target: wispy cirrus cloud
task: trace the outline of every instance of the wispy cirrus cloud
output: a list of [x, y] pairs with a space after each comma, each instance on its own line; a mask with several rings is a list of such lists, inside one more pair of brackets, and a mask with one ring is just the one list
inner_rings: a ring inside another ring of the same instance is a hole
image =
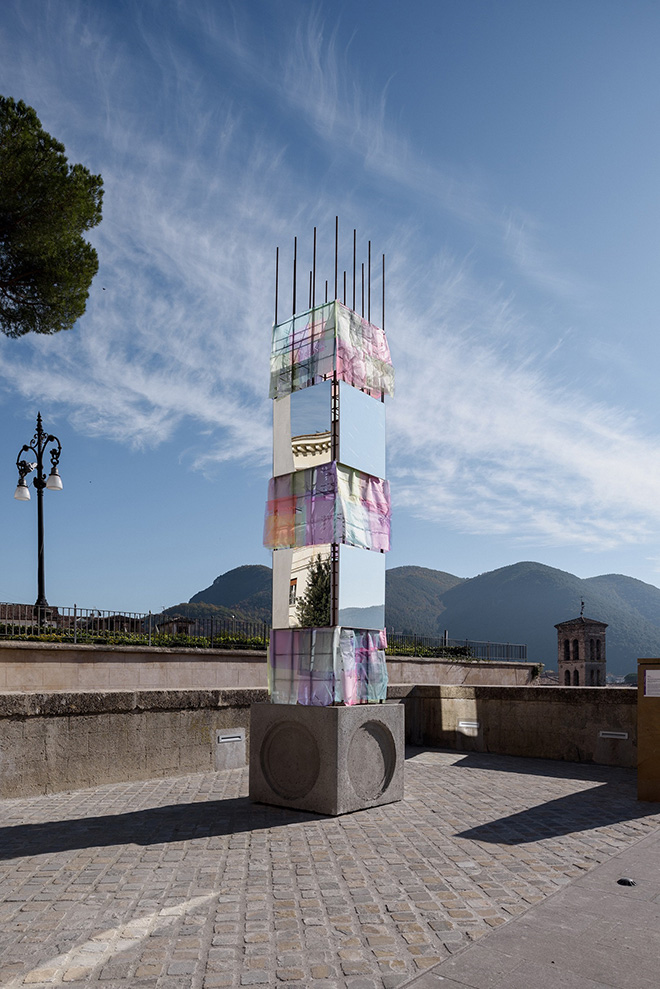
[[507, 300], [483, 292], [465, 267], [447, 273], [435, 284], [443, 304], [420, 309], [402, 294], [392, 321], [402, 332], [396, 335], [397, 349], [404, 350], [397, 364], [398, 397], [388, 413], [393, 484], [396, 500], [421, 518], [444, 523], [477, 535], [505, 534], [516, 539], [596, 550], [642, 541], [660, 528], [660, 437], [646, 433], [632, 414], [607, 403], [592, 400], [584, 393], [561, 381], [541, 353], [532, 351], [529, 339], [520, 335], [520, 318]]
[[[200, 439], [191, 443], [193, 464], [206, 471], [222, 460], [266, 465], [270, 456], [270, 410], [266, 395], [274, 245], [316, 223], [330, 229], [339, 203], [356, 225], [372, 230], [389, 256], [388, 325], [397, 371], [398, 395], [389, 412], [392, 481], [396, 503], [421, 518], [478, 534], [499, 534], [597, 548], [642, 540], [660, 524], [660, 443], [627, 413], [562, 383], [552, 359], [535, 342], [534, 318], [517, 303], [512, 284], [480, 281], [470, 258], [419, 251], [415, 231], [404, 222], [387, 230], [377, 210], [347, 193], [346, 184], [297, 161], [295, 141], [319, 142], [348, 156], [343, 176], [350, 177], [356, 164], [376, 177], [394, 201], [404, 189], [467, 224], [488, 250], [502, 253], [530, 282], [561, 298], [579, 295], [582, 288], [543, 252], [542, 231], [513, 207], [506, 213], [489, 204], [487, 193], [447, 167], [427, 164], [388, 118], [386, 88], [366, 89], [353, 67], [350, 47], [313, 12], [299, 20], [290, 46], [257, 44], [246, 23], [230, 23], [215, 5], [179, 6], [191, 34], [205, 37], [202, 53], [145, 15], [156, 7], [134, 8], [131, 30], [139, 40], [139, 58], [89, 5], [52, 4], [44, 23], [24, 23], [35, 46], [14, 52], [0, 39], [3, 68], [15, 90], [39, 107], [45, 126], [64, 139], [72, 157], [102, 172], [106, 184], [105, 219], [94, 235], [102, 262], [85, 317], [71, 334], [0, 344], [3, 386], [25, 396], [41, 396], [64, 409], [77, 428], [135, 446], [163, 443], [185, 422]], [[238, 72], [244, 85], [223, 87], [208, 69], [213, 54], [228, 78]]]

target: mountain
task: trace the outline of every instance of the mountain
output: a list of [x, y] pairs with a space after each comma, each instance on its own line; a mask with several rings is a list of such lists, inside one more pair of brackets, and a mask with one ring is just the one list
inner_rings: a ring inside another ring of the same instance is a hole
[[243, 565], [217, 577], [210, 586], [190, 597], [190, 604], [202, 603], [213, 605], [238, 617], [270, 622], [271, 614], [272, 572], [270, 568], [262, 565]]
[[[622, 575], [581, 579], [569, 573], [534, 562], [521, 562], [457, 583], [442, 595], [443, 610], [436, 620], [435, 635], [447, 628], [450, 638], [525, 643], [528, 648], [528, 658], [542, 662], [551, 669], [557, 669], [557, 640], [555, 624], [579, 616], [581, 599], [585, 601], [585, 616], [608, 623], [606, 646], [608, 672], [623, 674], [636, 670], [638, 657], [660, 656], [660, 589]], [[386, 606], [386, 618], [389, 622], [389, 610]]]
[[441, 635], [444, 629], [442, 614], [446, 609], [442, 599], [448, 590], [464, 582], [464, 578], [460, 578], [445, 572], [414, 566], [403, 566], [386, 571], [386, 621], [387, 627], [398, 632], [432, 635]]
[[[444, 572], [415, 566], [397, 567], [386, 572], [386, 625], [390, 631], [440, 636], [446, 628], [450, 638], [519, 643], [527, 643], [529, 659], [557, 669], [557, 639], [555, 624], [579, 616], [581, 600], [585, 600], [585, 616], [608, 623], [606, 646], [608, 672], [623, 674], [636, 671], [636, 658], [660, 656], [660, 589], [625, 575], [612, 574], [583, 579], [567, 572], [533, 562], [523, 562], [465, 579]], [[267, 566], [242, 566], [217, 577], [211, 585], [190, 598], [190, 608], [212, 607], [212, 612], [269, 622], [272, 574]]]

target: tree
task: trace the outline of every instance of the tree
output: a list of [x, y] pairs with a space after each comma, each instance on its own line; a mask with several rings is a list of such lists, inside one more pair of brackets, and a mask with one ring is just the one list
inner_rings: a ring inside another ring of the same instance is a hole
[[331, 623], [331, 563], [329, 559], [323, 560], [320, 555], [312, 563], [309, 570], [309, 577], [306, 592], [299, 600], [297, 604], [297, 617], [302, 627], [328, 627]]
[[51, 334], [71, 327], [84, 312], [91, 282], [98, 269], [98, 258], [95, 250], [82, 236], [83, 232], [96, 226], [102, 218], [102, 177], [91, 173], [81, 164], [70, 165], [64, 153], [65, 147], [44, 131], [35, 111], [23, 102], [0, 96], [0, 330], [10, 337], [18, 337], [29, 332]]

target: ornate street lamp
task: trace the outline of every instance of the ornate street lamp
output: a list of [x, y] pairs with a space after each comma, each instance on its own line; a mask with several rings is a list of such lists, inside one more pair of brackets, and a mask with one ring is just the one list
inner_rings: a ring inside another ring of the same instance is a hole
[[[30, 493], [26, 476], [36, 470], [33, 485], [37, 491], [38, 507], [38, 595], [35, 607], [39, 609], [47, 607], [45, 592], [44, 557], [43, 492], [45, 488], [56, 491], [61, 490], [63, 486], [57, 467], [61, 452], [61, 443], [57, 437], [43, 431], [41, 415], [37, 414], [37, 428], [31, 443], [22, 447], [18, 455], [16, 463], [19, 475], [18, 483], [14, 496], [17, 500], [26, 501], [30, 500]], [[46, 477], [43, 465], [43, 457], [49, 444], [55, 444], [49, 452], [51, 463], [51, 473]], [[20, 457], [30, 450], [36, 455], [36, 462], [28, 462]]]

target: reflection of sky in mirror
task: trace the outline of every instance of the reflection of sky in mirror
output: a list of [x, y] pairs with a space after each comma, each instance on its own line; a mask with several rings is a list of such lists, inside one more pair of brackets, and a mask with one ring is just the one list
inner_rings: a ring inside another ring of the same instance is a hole
[[339, 455], [341, 463], [377, 477], [385, 478], [385, 404], [344, 382], [340, 382], [340, 438]]
[[339, 608], [360, 608], [384, 605], [385, 593], [385, 554], [378, 553], [354, 547], [342, 545], [340, 549], [339, 594]]
[[329, 432], [331, 427], [331, 381], [326, 381], [304, 389], [291, 393], [291, 437]]

